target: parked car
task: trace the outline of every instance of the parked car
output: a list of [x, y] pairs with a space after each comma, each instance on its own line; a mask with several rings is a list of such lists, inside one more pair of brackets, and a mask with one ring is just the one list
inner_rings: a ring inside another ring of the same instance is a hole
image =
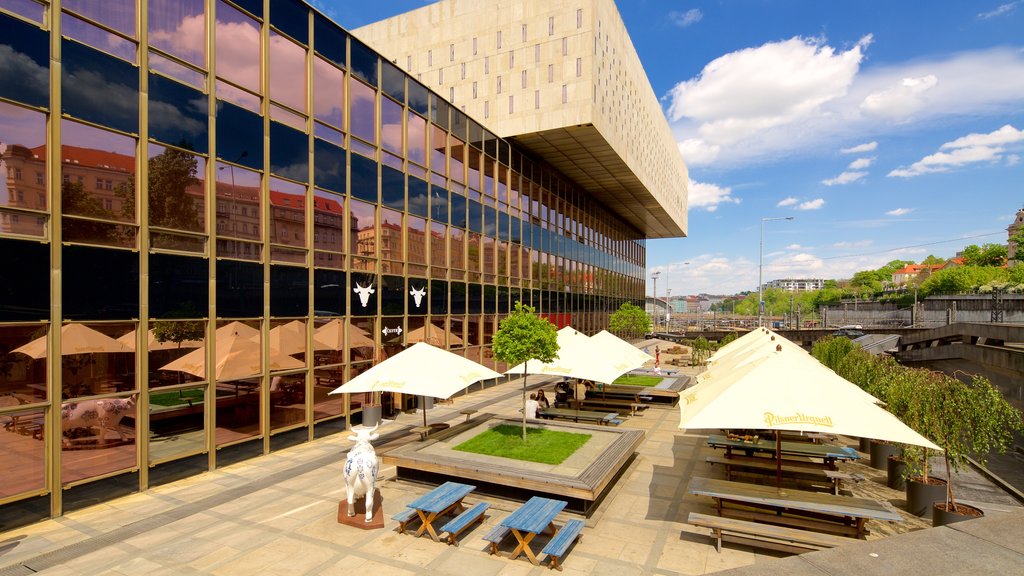
[[850, 328], [841, 328], [832, 333], [833, 336], [842, 337], [846, 337], [851, 339], [855, 339], [864, 336], [865, 332], [861, 330]]

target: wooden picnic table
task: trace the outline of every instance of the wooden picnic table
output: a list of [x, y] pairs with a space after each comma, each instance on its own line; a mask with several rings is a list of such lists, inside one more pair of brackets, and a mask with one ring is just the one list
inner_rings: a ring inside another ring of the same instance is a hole
[[[821, 459], [829, 469], [836, 470], [835, 464], [837, 460], [852, 460], [859, 459], [859, 455], [852, 448], [803, 442], [781, 441], [781, 454], [786, 455]], [[749, 455], [755, 452], [762, 452], [774, 454], [776, 450], [776, 443], [773, 438], [765, 438], [749, 442], [741, 440], [732, 440], [725, 436], [712, 434], [708, 436], [707, 444], [714, 448], [725, 448], [727, 457], [734, 457], [733, 450], [741, 450]]]
[[637, 411], [646, 409], [649, 406], [646, 404], [626, 399], [603, 399], [598, 397], [596, 398], [587, 398], [581, 404], [581, 408], [601, 408], [624, 409], [629, 410], [630, 416], [634, 416]]
[[475, 490], [475, 486], [448, 481], [410, 503], [408, 507], [416, 510], [421, 520], [421, 525], [414, 536], [419, 536], [426, 530], [434, 541], [439, 541], [440, 539], [432, 524], [439, 516], [443, 516], [453, 512], [461, 512], [463, 508], [462, 501], [467, 495]]
[[[772, 524], [780, 524], [857, 537], [862, 539], [866, 537], [865, 523], [867, 519], [900, 520], [901, 516], [890, 504], [870, 499], [799, 490], [700, 477], [693, 477], [687, 490], [692, 494], [708, 496], [715, 500], [717, 513], [722, 516], [751, 520]], [[753, 512], [723, 507], [727, 503], [767, 509], [773, 513]], [[784, 513], [793, 515], [787, 517]]]
[[539, 565], [539, 561], [529, 546], [530, 542], [540, 533], [549, 532], [553, 535], [557, 533], [554, 523], [555, 517], [567, 506], [567, 502], [538, 496], [534, 496], [499, 523], [510, 529], [517, 540], [518, 544], [510, 555], [511, 560], [517, 558], [520, 553], [525, 553], [532, 564]]
[[558, 418], [572, 420], [575, 422], [584, 421], [588, 421], [597, 422], [601, 424], [608, 424], [617, 423], [618, 413], [616, 412], [593, 411], [558, 408], [547, 408], [538, 410], [537, 415], [540, 418]]

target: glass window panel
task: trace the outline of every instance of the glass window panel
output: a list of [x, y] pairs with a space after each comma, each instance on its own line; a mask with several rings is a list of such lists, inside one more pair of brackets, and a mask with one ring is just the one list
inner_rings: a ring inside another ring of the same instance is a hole
[[278, 430], [301, 425], [306, 423], [306, 408], [305, 404], [306, 388], [306, 377], [304, 373], [272, 376], [269, 390], [270, 402], [270, 430]]
[[[278, 317], [308, 316], [309, 289], [309, 279], [308, 268], [273, 264], [270, 271], [270, 302], [271, 316]], [[285, 349], [285, 344], [279, 341], [280, 351], [286, 354], [295, 354], [305, 351], [305, 330], [303, 326], [302, 333], [302, 349]], [[275, 340], [271, 339], [272, 351], [275, 344]]]
[[399, 171], [387, 166], [382, 166], [381, 171], [381, 201], [382, 205], [401, 210], [405, 210], [405, 176]]
[[428, 187], [426, 182], [414, 177], [408, 177], [408, 211], [413, 214], [425, 217], [429, 214], [428, 197]]
[[254, 317], [262, 315], [263, 301], [263, 265], [256, 263], [231, 260], [218, 260], [216, 264], [218, 280], [216, 290], [217, 316], [231, 318]]
[[305, 247], [305, 186], [277, 178], [270, 178], [271, 219], [270, 242], [295, 247]]
[[[352, 316], [377, 316], [377, 305], [380, 289], [378, 278], [375, 274], [363, 272], [351, 272], [351, 288], [349, 292], [349, 311]], [[373, 332], [362, 335], [372, 338]], [[351, 342], [350, 334], [350, 347], [355, 347]]]
[[129, 63], [107, 55], [73, 41], [64, 40], [62, 44], [62, 90], [62, 100], [63, 112], [75, 117], [130, 133], [138, 133], [138, 69]]
[[233, 0], [235, 4], [239, 5], [243, 9], [247, 11], [258, 18], [263, 18], [263, 0]]
[[62, 208], [65, 214], [134, 223], [136, 210], [135, 179], [135, 142], [133, 138], [67, 120], [62, 120]]
[[306, 132], [306, 124], [307, 120], [305, 116], [295, 113], [288, 109], [273, 102], [270, 106], [270, 114], [272, 119], [276, 121], [284, 124], [299, 131]]
[[319, 123], [320, 122], [314, 122], [314, 134], [317, 138], [322, 139], [339, 147], [343, 147], [345, 146], [343, 133], [332, 128]]
[[48, 33], [32, 25], [7, 15], [0, 13], [0, 29], [4, 30], [4, 34], [0, 36], [0, 62], [3, 62], [5, 82], [0, 82], [0, 96], [40, 107], [48, 107], [49, 93], [49, 58]]
[[353, 74], [376, 88], [378, 84], [378, 55], [371, 49], [355, 39], [351, 37], [350, 46], [350, 69]]
[[432, 220], [445, 224], [449, 223], [448, 198], [448, 192], [443, 188], [435, 185], [431, 187], [430, 210], [430, 216]]
[[[45, 114], [35, 111], [0, 102], [0, 205], [42, 211], [47, 210], [46, 184], [47, 180]], [[31, 218], [26, 214], [23, 222], [0, 222], [0, 232], [23, 234], [30, 231], [26, 228]]]
[[405, 81], [406, 77], [405, 73], [389, 62], [383, 61], [381, 64], [382, 71], [381, 84], [381, 88], [384, 93], [392, 97], [401, 103], [405, 103]]
[[0, 7], [22, 16], [35, 22], [42, 24], [45, 13], [45, 6], [42, 4], [33, 0], [0, 0]]
[[5, 430], [13, 433], [0, 435], [0, 450], [5, 456], [0, 461], [0, 499], [28, 492], [39, 492], [46, 488], [46, 456], [47, 446], [42, 440], [45, 411], [39, 409], [0, 413], [0, 418]]
[[149, 396], [150, 407], [149, 422], [149, 454], [150, 462], [160, 462], [207, 451], [205, 428], [205, 396], [207, 385], [197, 387], [181, 388], [173, 390], [151, 392]]
[[380, 131], [381, 135], [382, 147], [387, 150], [399, 155], [403, 155], [403, 132], [402, 123], [403, 109], [402, 105], [397, 103], [389, 98], [381, 98], [381, 117], [380, 121], [381, 127]]
[[432, 171], [442, 175], [447, 175], [446, 151], [447, 135], [445, 131], [435, 124], [431, 124], [431, 135], [430, 139], [431, 153], [430, 164]]
[[431, 222], [430, 227], [430, 261], [433, 266], [443, 268], [447, 268], [448, 264], [447, 255], [447, 244], [446, 235], [447, 227], [441, 223]]
[[376, 208], [373, 204], [352, 199], [350, 203], [350, 223], [353, 227], [350, 233], [349, 249], [356, 255], [368, 257], [375, 257], [377, 253], [376, 214]]
[[[233, 238], [258, 242], [261, 240], [260, 231], [260, 176], [257, 172], [222, 162], [217, 162], [216, 194], [217, 200], [217, 237]], [[222, 254], [217, 254], [231, 257], [232, 253]]]
[[136, 43], [84, 21], [69, 14], [64, 13], [61, 20], [61, 31], [63, 35], [94, 47], [102, 51], [136, 64]]
[[465, 228], [467, 224], [467, 199], [463, 196], [458, 194], [452, 193], [450, 197], [451, 219], [451, 225]]
[[410, 77], [408, 80], [408, 107], [425, 117], [428, 113], [428, 90], [421, 84]]
[[203, 153], [208, 151], [208, 113], [207, 96], [201, 92], [155, 74], [149, 74], [149, 129], [151, 138], [183, 148]]
[[375, 90], [369, 86], [354, 79], [350, 79], [349, 85], [350, 93], [350, 128], [352, 134], [370, 143], [376, 143], [375, 120]]
[[365, 143], [357, 138], [350, 139], [349, 145], [350, 151], [364, 156], [370, 158], [375, 158], [377, 153], [375, 146]]
[[318, 13], [314, 13], [314, 28], [315, 48], [317, 52], [338, 65], [344, 67], [346, 63], [345, 53], [346, 49], [346, 34], [335, 24]]
[[136, 21], [135, 0], [106, 0], [102, 2], [97, 2], [93, 0], [63, 0], [62, 5], [65, 10], [70, 10], [131, 37], [135, 37], [135, 25]]
[[351, 193], [353, 197], [362, 199], [376, 203], [378, 200], [378, 192], [377, 188], [378, 182], [378, 164], [374, 161], [359, 155], [354, 154], [350, 156], [351, 172]]
[[407, 115], [408, 153], [408, 159], [421, 165], [426, 165], [426, 120], [422, 117], [410, 111]]
[[93, 247], [68, 245], [63, 247], [64, 264], [62, 277], [64, 318], [75, 320], [121, 320], [139, 317], [139, 254], [132, 251]]
[[[405, 283], [403, 278], [399, 276], [383, 275], [381, 278], [381, 284], [379, 288], [379, 297], [381, 304], [381, 315], [386, 316], [399, 316], [405, 314]], [[391, 339], [398, 335], [389, 333], [382, 337], [382, 339]]]
[[344, 198], [340, 195], [314, 188], [314, 247], [318, 250], [330, 251], [339, 253], [344, 251], [345, 224], [344, 213]]
[[381, 250], [380, 255], [381, 259], [398, 261], [403, 259], [403, 239], [402, 216], [400, 212], [394, 210], [383, 208], [381, 212], [380, 246]]
[[337, 68], [327, 61], [319, 57], [314, 57], [313, 63], [314, 71], [314, 114], [316, 119], [340, 129], [344, 130], [344, 116], [343, 112], [344, 100], [345, 75], [343, 71]]
[[386, 151], [382, 153], [382, 164], [389, 166], [397, 170], [402, 171], [404, 168], [404, 160], [400, 157]]
[[219, 1], [216, 8], [216, 68], [218, 76], [226, 79], [257, 94], [261, 92], [260, 81], [260, 55], [261, 47], [259, 23], [223, 1]]
[[474, 190], [481, 190], [480, 185], [480, 165], [482, 154], [474, 147], [470, 146], [468, 149], [468, 158], [467, 162], [468, 178], [467, 185]]
[[483, 232], [483, 205], [475, 201], [469, 201], [468, 206], [469, 210], [468, 225], [469, 230], [475, 232]]
[[152, 318], [199, 318], [207, 315], [209, 284], [209, 261], [204, 258], [165, 254], [150, 254], [149, 259], [149, 290], [150, 314]]
[[219, 157], [255, 169], [262, 169], [263, 143], [263, 123], [261, 117], [235, 105], [221, 101], [217, 101], [217, 152]]
[[307, 112], [305, 49], [277, 33], [271, 30], [270, 35], [269, 63], [270, 85], [270, 98], [302, 112]]
[[[136, 439], [137, 403], [135, 395], [116, 398], [90, 399], [74, 402], [66, 402], [61, 405], [61, 417], [64, 442], [60, 458], [60, 478], [64, 485], [110, 474], [136, 466]], [[98, 414], [106, 414], [106, 427], [97, 426]]]
[[426, 225], [426, 220], [424, 219], [411, 216], [407, 218], [408, 242], [407, 260], [412, 263], [427, 264]]
[[216, 93], [217, 97], [223, 100], [229, 101], [248, 110], [257, 114], [261, 112], [260, 108], [261, 100], [259, 97], [245, 90], [236, 87], [221, 80], [216, 80]]
[[150, 143], [148, 164], [149, 218], [151, 225], [194, 232], [204, 232], [205, 198], [205, 186], [202, 178], [205, 173], [206, 158]]
[[[150, 69], [171, 77], [201, 90], [205, 89], [205, 76], [204, 74], [168, 58], [162, 56], [152, 50], [149, 54], [149, 63]], [[152, 90], [152, 79], [156, 77], [155, 75], [150, 75], [150, 87]]]
[[203, 0], [148, 0], [148, 9], [149, 41], [150, 45], [201, 68], [205, 68], [206, 33], [205, 28], [205, 4]]
[[[316, 268], [314, 272], [314, 316], [325, 317], [341, 316], [345, 314], [346, 293], [345, 274], [342, 270], [324, 269]], [[341, 344], [337, 338], [340, 332], [336, 332], [334, 341], [327, 332], [321, 333], [319, 329], [314, 337], [329, 348], [323, 352], [341, 351]], [[326, 359], [320, 358], [316, 359], [318, 364], [335, 362], [340, 362], [341, 358], [332, 356]], [[318, 349], [315, 342], [315, 350], [320, 350]]]
[[308, 8], [302, 2], [295, 0], [276, 0], [272, 3], [270, 15], [271, 24], [301, 43], [308, 44]]
[[[448, 291], [447, 282], [440, 280], [430, 280], [430, 312], [434, 315], [444, 315], [448, 313]], [[443, 331], [443, 320], [434, 320], [435, 324], [439, 326]], [[439, 345], [444, 345], [443, 338]]]
[[465, 262], [466, 240], [466, 233], [462, 230], [455, 228], [449, 228], [450, 237], [449, 252], [449, 267], [462, 270], [466, 268]]
[[45, 320], [49, 314], [49, 245], [31, 241], [0, 238], [0, 270], [5, 278], [17, 278], [17, 281], [0, 282], [0, 322], [32, 321]]
[[[467, 285], [463, 282], [450, 282], [450, 304], [449, 306], [451, 315], [462, 315], [466, 313], [467, 301]], [[462, 329], [456, 330], [456, 319], [452, 318], [453, 330], [456, 334], [462, 334]]]
[[345, 164], [346, 156], [344, 150], [319, 139], [314, 139], [314, 181], [317, 186], [325, 188], [341, 193], [345, 192]]
[[271, 172], [295, 180], [308, 182], [309, 178], [308, 154], [309, 146], [307, 135], [284, 125], [271, 121], [270, 130], [270, 166]]
[[452, 179], [460, 183], [465, 183], [466, 181], [464, 170], [463, 156], [465, 152], [465, 143], [452, 134], [449, 137], [450, 167], [449, 174]]

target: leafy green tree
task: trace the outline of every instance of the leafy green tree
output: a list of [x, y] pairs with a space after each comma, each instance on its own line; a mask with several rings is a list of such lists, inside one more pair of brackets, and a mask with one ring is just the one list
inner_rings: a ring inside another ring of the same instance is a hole
[[703, 337], [699, 337], [691, 342], [691, 365], [695, 366], [704, 365], [712, 352], [712, 347], [709, 341]]
[[1007, 256], [1007, 249], [1005, 245], [992, 243], [987, 243], [980, 247], [976, 245], [969, 245], [962, 250], [965, 266], [993, 266], [998, 267], [1006, 264]]
[[149, 159], [148, 169], [149, 218], [152, 225], [182, 230], [202, 231], [200, 216], [197, 212], [194, 199], [188, 192], [189, 188], [201, 185], [201, 180], [197, 178], [198, 164], [196, 156], [167, 147], [164, 152]]
[[1014, 234], [1009, 237], [1008, 243], [1016, 247], [1015, 254], [1015, 260], [1018, 262], [1024, 261], [1024, 227], [1020, 227]]
[[535, 307], [523, 305], [521, 301], [516, 301], [514, 311], [501, 321], [498, 330], [494, 333], [492, 346], [495, 358], [512, 366], [524, 364], [522, 402], [522, 439], [526, 441], [526, 399], [528, 364], [529, 360], [537, 360], [543, 363], [550, 362], [556, 357], [559, 347], [557, 340], [557, 330], [547, 319], [537, 316]]
[[609, 328], [612, 333], [629, 337], [636, 337], [644, 335], [651, 331], [651, 319], [643, 309], [629, 302], [624, 302], [619, 309], [612, 313], [609, 320]]
[[929, 255], [923, 260], [921, 262], [922, 265], [932, 265], [943, 264], [947, 261], [945, 259], [937, 257], [933, 255]]
[[173, 342], [180, 348], [182, 342], [190, 340], [202, 340], [205, 334], [203, 321], [154, 321], [152, 328], [154, 335], [158, 342]]

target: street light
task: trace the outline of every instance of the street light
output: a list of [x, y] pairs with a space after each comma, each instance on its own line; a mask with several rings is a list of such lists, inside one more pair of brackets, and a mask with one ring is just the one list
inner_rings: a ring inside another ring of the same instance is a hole
[[653, 281], [653, 308], [654, 330], [656, 333], [658, 324], [657, 297], [657, 292], [656, 288], [657, 284], [657, 279], [660, 277], [661, 271], [651, 272], [651, 277]]
[[764, 224], [766, 221], [789, 220], [794, 220], [793, 216], [785, 217], [771, 217], [761, 218], [760, 234], [759, 263], [758, 304], [758, 327], [763, 326], [763, 282], [762, 278], [763, 266], [763, 246]]

